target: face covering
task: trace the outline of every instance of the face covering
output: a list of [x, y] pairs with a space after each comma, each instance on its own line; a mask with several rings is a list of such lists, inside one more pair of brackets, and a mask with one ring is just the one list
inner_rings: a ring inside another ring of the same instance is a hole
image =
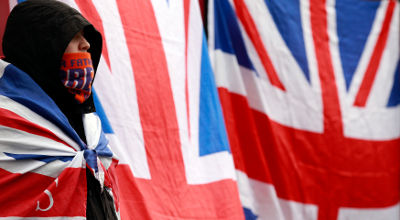
[[90, 96], [91, 92], [92, 83], [94, 76], [94, 71], [91, 58], [90, 53], [86, 52], [81, 52], [77, 53], [65, 53], [62, 58], [60, 73], [61, 80], [63, 84], [79, 103], [82, 103]]

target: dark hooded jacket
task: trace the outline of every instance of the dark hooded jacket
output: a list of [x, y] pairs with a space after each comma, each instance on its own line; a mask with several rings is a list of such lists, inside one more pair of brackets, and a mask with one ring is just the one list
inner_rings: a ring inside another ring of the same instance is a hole
[[[78, 104], [74, 98], [63, 85], [59, 76], [61, 60], [65, 50], [71, 40], [79, 31], [84, 30], [84, 36], [91, 46], [88, 51], [91, 55], [95, 73], [100, 59], [102, 47], [102, 40], [101, 35], [78, 11], [63, 3], [53, 0], [28, 0], [18, 5], [13, 9], [8, 18], [2, 44], [6, 61], [13, 64], [31, 76], [36, 83], [49, 95], [66, 116], [72, 126], [84, 142], [86, 142], [82, 120], [82, 114], [96, 111], [92, 95], [83, 104]], [[87, 205], [87, 215], [88, 219], [115, 219], [115, 217], [112, 199], [104, 190], [101, 194], [100, 186], [98, 182], [91, 173], [87, 171], [88, 198]]]

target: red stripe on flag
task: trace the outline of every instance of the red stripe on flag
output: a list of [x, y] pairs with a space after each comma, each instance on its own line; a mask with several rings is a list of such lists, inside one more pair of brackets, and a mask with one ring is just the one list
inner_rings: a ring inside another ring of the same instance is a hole
[[94, 26], [97, 30], [99, 30], [102, 35], [103, 46], [102, 50], [102, 54], [110, 70], [111, 70], [111, 68], [109, 56], [106, 39], [105, 38], [105, 34], [102, 20], [95, 6], [92, 1], [93, 0], [75, 0], [75, 1], [79, 8], [83, 16], [89, 20]]
[[339, 135], [335, 137], [328, 133], [318, 133], [300, 130], [274, 122], [266, 114], [250, 109], [245, 97], [220, 88], [219, 91], [226, 121], [231, 149], [234, 159], [236, 168], [246, 173], [249, 178], [273, 185], [279, 197], [291, 201], [317, 205], [319, 210], [319, 220], [336, 220], [338, 207], [357, 208], [383, 208], [397, 204], [400, 200], [400, 142], [399, 138], [386, 141], [373, 141], [350, 138]]
[[[274, 185], [279, 198], [318, 206], [318, 220], [337, 220], [339, 207], [354, 208], [383, 208], [397, 204], [400, 200], [400, 139], [376, 141], [344, 137], [342, 118], [339, 99], [330, 51], [326, 7], [326, 1], [316, 0], [311, 0], [310, 4], [312, 32], [322, 91], [324, 130], [320, 133], [305, 131], [280, 124], [272, 120], [264, 113], [251, 109], [244, 97], [219, 88], [219, 91], [226, 121], [231, 148], [236, 167], [245, 171], [249, 178], [258, 180]], [[261, 164], [264, 159], [267, 165], [260, 169], [255, 168], [255, 162]], [[245, 130], [253, 130], [256, 126], [255, 131], [250, 132]]]
[[[133, 177], [129, 167], [121, 163], [117, 168], [118, 184], [121, 191], [120, 195], [121, 207], [121, 218], [125, 220], [134, 220], [139, 219], [143, 220], [158, 219], [218, 219], [223, 220], [244, 219], [242, 208], [240, 202], [237, 198], [239, 193], [237, 187], [236, 182], [228, 179], [206, 184], [180, 186], [173, 189], [169, 188], [161, 183], [157, 183], [150, 181]], [[165, 180], [165, 183], [172, 180]]]
[[79, 168], [65, 168], [58, 178], [57, 183], [55, 182], [55, 178], [36, 173], [27, 173], [23, 174], [10, 172], [0, 168], [0, 186], [1, 190], [0, 199], [1, 208], [0, 217], [8, 217], [12, 216], [25, 217], [61, 217], [86, 216], [86, 184], [81, 184], [86, 182], [86, 173], [85, 169]]
[[[0, 212], [0, 216], [4, 217], [9, 216], [20, 216], [21, 213], [27, 213], [21, 216], [30, 216], [28, 213], [32, 213], [36, 208], [36, 202], [38, 196], [42, 194], [47, 187], [54, 181], [54, 178], [50, 177], [40, 174], [32, 173], [28, 173], [24, 175], [17, 173], [12, 173], [0, 168], [0, 184], [2, 191], [0, 195], [0, 204], [2, 204], [2, 211]], [[42, 204], [44, 208], [48, 204]]]
[[207, 184], [191, 185], [187, 184], [182, 153], [177, 118], [166, 59], [155, 15], [150, 0], [117, 0], [118, 6], [125, 33], [135, 81], [139, 110], [146, 150], [146, 154], [151, 176], [150, 180], [141, 179], [133, 177], [128, 167], [123, 165], [117, 166], [121, 199], [121, 218], [126, 219], [167, 219], [171, 218], [200, 219], [244, 219], [235, 181], [225, 180]]
[[3, 36], [9, 12], [10, 9], [9, 2], [8, 0], [2, 0], [4, 1], [0, 1], [0, 57], [2, 57], [3, 56], [2, 43]]
[[375, 79], [377, 72], [387, 41], [389, 33], [390, 26], [393, 15], [394, 10], [396, 3], [394, 0], [391, 0], [388, 5], [383, 23], [382, 28], [375, 46], [369, 63], [362, 82], [353, 105], [360, 107], [365, 107], [367, 100], [372, 88], [373, 83]]
[[285, 87], [281, 82], [278, 76], [274, 66], [263, 43], [254, 21], [243, 0], [234, 0], [235, 7], [237, 15], [243, 25], [253, 44], [259, 56], [263, 66], [269, 79], [271, 84], [280, 89], [285, 91]]
[[[120, 208], [120, 194], [119, 190], [118, 185], [117, 171], [116, 170], [119, 164], [119, 161], [113, 158], [112, 161], [105, 174], [104, 185], [105, 186], [113, 190], [112, 191], [115, 207], [118, 212]], [[105, 167], [102, 164], [103, 168]]]
[[188, 134], [189, 138], [191, 137], [190, 122], [190, 110], [189, 95], [188, 69], [188, 45], [189, 21], [190, 1], [191, 0], [184, 0], [184, 14], [185, 34], [185, 88], [186, 106], [187, 116], [188, 130]]
[[[150, 1], [146, 0], [117, 0], [122, 22], [124, 28], [136, 86], [136, 91], [143, 133], [150, 170], [152, 174], [152, 179], [157, 182], [165, 182], [166, 179], [170, 179], [173, 173], [174, 184], [180, 184], [185, 182], [183, 160], [180, 148], [181, 148], [178, 124], [166, 59], [154, 12]], [[160, 161], [170, 161], [168, 164], [160, 163]], [[172, 183], [168, 181], [164, 184]]]
[[[312, 33], [316, 57], [320, 79], [323, 105], [323, 117], [324, 134], [326, 137], [326, 144], [330, 144], [333, 149], [337, 148], [342, 144], [338, 137], [344, 136], [340, 104], [337, 89], [329, 43], [330, 39], [328, 33], [328, 23], [326, 7], [326, 0], [310, 0], [310, 16]], [[334, 195], [331, 193], [327, 193], [325, 198], [318, 198], [319, 207], [318, 214], [318, 220], [333, 220], [337, 218], [338, 210], [338, 206], [335, 200], [330, 200]], [[322, 158], [327, 160], [318, 164], [323, 167], [332, 162], [332, 158], [328, 155], [332, 150], [325, 147], [321, 147], [318, 160]], [[320, 179], [321, 183], [334, 187], [328, 179], [333, 178], [331, 173], [326, 173], [328, 174], [325, 178]], [[323, 145], [315, 145], [319, 147]]]
[[201, 15], [203, 23], [205, 22], [205, 18], [206, 14], [205, 12], [205, 8], [207, 8], [206, 4], [205, 6], [205, 1], [203, 0], [199, 0], [198, 3], [199, 3]]
[[54, 134], [54, 133], [47, 129], [31, 122], [9, 110], [2, 108], [0, 108], [0, 125], [16, 129], [47, 138], [55, 141], [65, 145], [76, 151], [74, 148]]
[[324, 133], [332, 133], [333, 138], [338, 135], [343, 136], [342, 119], [340, 105], [337, 89], [329, 43], [330, 39], [328, 33], [326, 4], [326, 0], [311, 0], [310, 2], [311, 22], [312, 34], [315, 47], [315, 53], [317, 62], [321, 85], [323, 105], [324, 127]]
[[252, 115], [252, 112], [245, 97], [239, 96], [231, 95], [227, 89], [223, 88], [218, 88], [219, 96], [223, 107], [223, 112], [231, 150], [234, 157], [236, 170], [237, 169], [242, 171], [252, 178], [264, 182], [271, 182], [270, 172], [268, 169], [265, 158], [259, 156], [264, 154], [261, 143], [266, 134], [258, 134], [256, 124]]

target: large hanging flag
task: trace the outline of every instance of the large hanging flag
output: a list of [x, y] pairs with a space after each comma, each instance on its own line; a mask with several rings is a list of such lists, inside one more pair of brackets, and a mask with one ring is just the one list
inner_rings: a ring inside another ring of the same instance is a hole
[[399, 26], [399, 2], [394, 0], [376, 1], [348, 0], [215, 0], [209, 2], [209, 40], [211, 61], [214, 68], [236, 170], [241, 200], [247, 219], [284, 219], [325, 220], [348, 219], [356, 220], [369, 219], [400, 219], [400, 181], [400, 135]]
[[[117, 168], [120, 197], [120, 214], [123, 219], [244, 219], [243, 210], [240, 203], [233, 163], [212, 70], [209, 61], [207, 46], [204, 34], [198, 2], [194, 0], [175, 1], [167, 0], [155, 1], [145, 0], [62, 0], [78, 10], [103, 34], [103, 52], [94, 84], [97, 113], [102, 120], [102, 126], [110, 142], [110, 147], [121, 162]], [[18, 1], [10, 0], [8, 7], [12, 8]]]

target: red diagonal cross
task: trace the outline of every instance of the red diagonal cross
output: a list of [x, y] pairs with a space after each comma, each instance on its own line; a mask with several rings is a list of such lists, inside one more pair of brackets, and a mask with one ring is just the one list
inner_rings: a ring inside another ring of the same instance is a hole
[[[231, 180], [223, 180], [209, 184], [195, 185], [188, 185], [186, 178], [179, 134], [179, 130], [168, 70], [167, 62], [155, 16], [150, 0], [117, 0], [119, 10], [134, 73], [134, 77], [148, 164], [151, 176], [150, 180], [133, 177], [128, 166], [122, 166], [118, 169], [121, 198], [121, 214], [123, 219], [242, 219], [243, 215], [235, 182]], [[120, 91], [124, 92], [136, 92], [134, 91]]]
[[[125, 165], [118, 166], [119, 186], [122, 219], [225, 219], [244, 219], [242, 209], [238, 199], [238, 193], [236, 183], [231, 180], [223, 180], [213, 183], [197, 185], [189, 185], [186, 180], [179, 135], [179, 130], [165, 56], [154, 12], [150, 0], [117, 0], [118, 6], [126, 37], [134, 75], [147, 156], [151, 176], [150, 180], [133, 177], [129, 167]], [[103, 56], [110, 69], [110, 63], [102, 20], [91, 0], [75, 0], [81, 12], [103, 35]], [[188, 38], [189, 0], [185, 0], [184, 5], [185, 20], [184, 24], [186, 41]], [[0, 14], [8, 14], [8, 0], [7, 6], [0, 9], [7, 9], [7, 13]], [[186, 84], [186, 96], [188, 97], [188, 89]], [[187, 57], [187, 48], [184, 53]]]
[[[387, 207], [398, 203], [400, 199], [400, 186], [399, 182], [400, 162], [400, 138], [384, 141], [373, 141], [344, 137], [340, 106], [329, 47], [329, 39], [327, 31], [327, 23], [326, 2], [319, 0], [310, 0], [311, 23], [323, 99], [324, 130], [322, 134], [295, 129], [275, 122], [263, 113], [250, 109], [245, 97], [230, 93], [225, 89], [219, 89], [228, 131], [232, 151], [237, 169], [244, 171], [250, 178], [273, 184], [279, 197], [308, 204], [314, 204], [318, 206], [318, 220], [333, 220], [337, 219], [339, 207], [364, 208], [370, 208]], [[390, 1], [386, 16], [390, 16], [392, 10], [395, 5], [395, 1]]]
[[250, 39], [253, 44], [256, 51], [259, 57], [269, 80], [272, 85], [284, 91], [286, 90], [284, 86], [278, 76], [275, 68], [266, 49], [258, 31], [256, 25], [249, 12], [244, 1], [245, 0], [233, 0], [236, 9], [236, 13], [238, 17], [243, 24], [244, 28], [248, 34]]

